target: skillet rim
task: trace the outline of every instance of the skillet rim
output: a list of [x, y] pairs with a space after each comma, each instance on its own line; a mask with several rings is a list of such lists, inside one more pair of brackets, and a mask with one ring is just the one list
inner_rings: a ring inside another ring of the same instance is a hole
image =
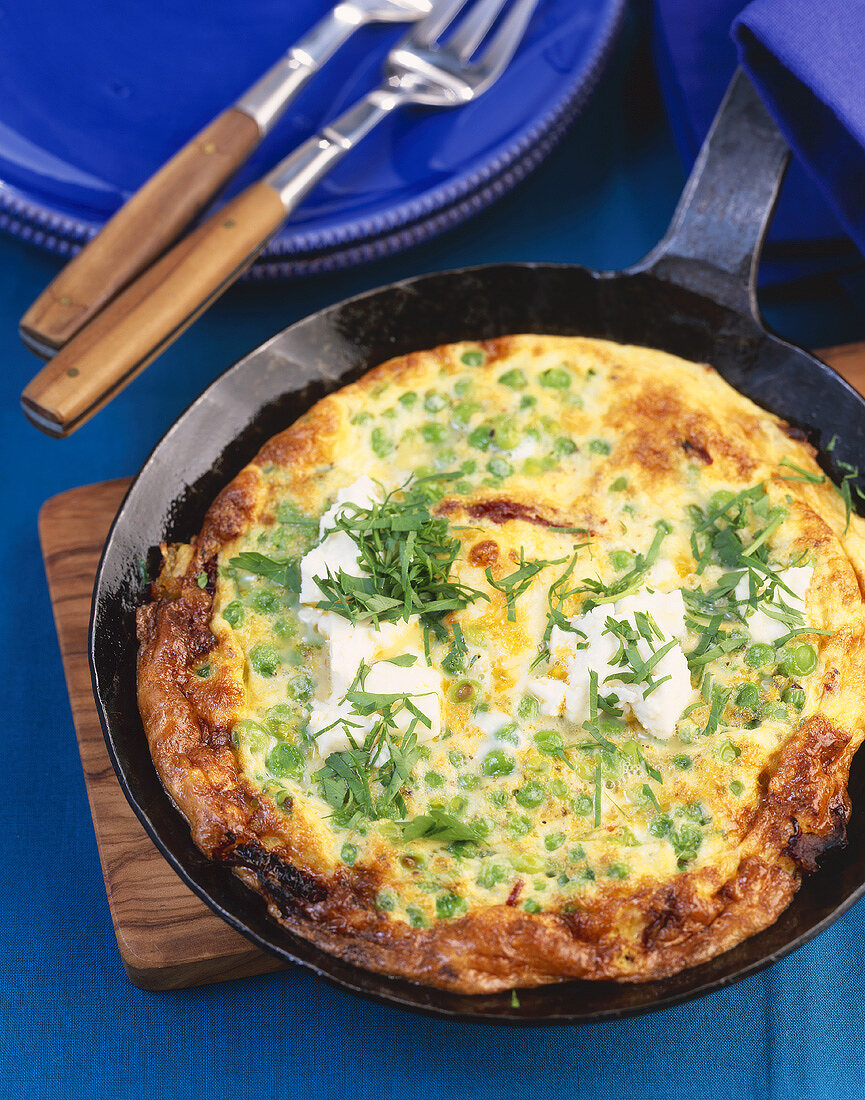
[[[664, 284], [662, 276], [639, 263], [622, 271], [599, 271], [575, 264], [524, 261], [490, 263], [416, 275], [351, 296], [301, 318], [259, 345], [216, 377], [172, 423], [152, 449], [130, 485], [111, 524], [96, 571], [88, 632], [88, 657], [95, 703], [107, 750], [123, 793], [153, 843], [178, 876], [210, 909], [258, 947], [310, 972], [331, 984], [374, 1001], [449, 1020], [529, 1026], [559, 1026], [570, 1023], [598, 1023], [660, 1011], [725, 988], [763, 970], [809, 942], [847, 912], [865, 893], [865, 866], [860, 870], [861, 881], [830, 911], [790, 939], [739, 966], [735, 955], [775, 932], [786, 915], [791, 914], [808, 882], [826, 876], [826, 866], [838, 853], [829, 854], [816, 874], [808, 877], [777, 923], [706, 963], [668, 978], [644, 983], [559, 982], [519, 992], [520, 1004], [514, 1007], [507, 993], [469, 996], [421, 986], [349, 965], [284, 930], [267, 916], [261, 899], [242, 885], [241, 910], [247, 893], [251, 914], [239, 914], [218, 900], [171, 848], [134, 790], [117, 747], [130, 733], [113, 729], [103, 691], [104, 675], [97, 649], [100, 616], [123, 586], [110, 591], [106, 571], [123, 548], [115, 545], [117, 536], [162, 453], [185, 430], [190, 430], [187, 420], [209, 404], [212, 393], [242, 372], [246, 365], [299, 328], [338, 317], [346, 309], [387, 294], [443, 278], [468, 277], [507, 270], [573, 272], [600, 283], [642, 275]], [[590, 986], [595, 991], [607, 985], [620, 992], [658, 990], [659, 998], [587, 1012], [554, 1010], [546, 1013], [533, 1011], [535, 1001], [552, 998], [559, 991]], [[727, 308], [756, 335], [806, 359], [819, 372], [830, 372], [865, 413], [865, 398], [826, 364], [808, 352], [775, 335], [751, 315]], [[192, 854], [205, 864], [199, 871], [216, 869], [233, 881], [233, 873], [199, 854], [189, 838]], [[260, 917], [287, 945], [280, 945], [249, 925]], [[729, 961], [731, 969], [700, 984], [700, 971], [718, 968], [720, 959]], [[188, 827], [153, 770], [157, 783], [181, 830]], [[256, 430], [255, 416], [267, 406], [258, 403], [242, 433]], [[344, 377], [323, 380], [328, 389], [347, 384]], [[231, 435], [222, 450], [238, 439]], [[488, 1011], [472, 1011], [472, 1006], [487, 1007]], [[704, 293], [695, 296], [714, 304]], [[669, 991], [670, 984], [687, 986]], [[296, 392], [287, 387], [283, 396]]]

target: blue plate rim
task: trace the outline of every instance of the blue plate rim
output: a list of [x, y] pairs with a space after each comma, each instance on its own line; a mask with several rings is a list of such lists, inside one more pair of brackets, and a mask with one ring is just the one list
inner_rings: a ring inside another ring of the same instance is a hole
[[[512, 189], [548, 156], [594, 92], [606, 60], [622, 26], [628, 0], [607, 0], [605, 23], [596, 38], [592, 52], [554, 105], [509, 147], [479, 167], [381, 213], [359, 218], [348, 226], [293, 234], [290, 222], [266, 248], [244, 278], [248, 280], [270, 280], [324, 273], [392, 255], [456, 226]], [[0, 178], [0, 229], [48, 251], [70, 259], [105, 224], [86, 220], [53, 208], [48, 200], [41, 202]]]

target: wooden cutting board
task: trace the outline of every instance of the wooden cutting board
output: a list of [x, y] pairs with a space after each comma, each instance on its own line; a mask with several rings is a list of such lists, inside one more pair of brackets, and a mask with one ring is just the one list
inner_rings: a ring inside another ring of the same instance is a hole
[[[216, 916], [186, 887], [156, 849], [126, 801], [110, 763], [94, 705], [88, 663], [87, 636], [93, 580], [108, 529], [130, 481], [123, 479], [70, 490], [45, 502], [39, 516], [39, 530], [51, 598], [110, 911], [123, 964], [132, 982], [145, 989], [172, 989], [242, 977], [282, 969], [281, 962], [253, 946]], [[830, 348], [818, 353], [859, 390], [865, 393], [865, 347], [864, 343]]]

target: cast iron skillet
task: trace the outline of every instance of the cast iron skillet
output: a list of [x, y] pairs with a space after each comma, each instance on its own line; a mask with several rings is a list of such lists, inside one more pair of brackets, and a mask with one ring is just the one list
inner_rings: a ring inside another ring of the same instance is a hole
[[[291, 423], [316, 400], [392, 356], [456, 341], [520, 333], [594, 336], [661, 349], [691, 360], [710, 362], [739, 390], [799, 428], [819, 449], [826, 470], [840, 481], [839, 460], [854, 464], [865, 443], [865, 401], [824, 363], [771, 335], [760, 324], [753, 282], [759, 249], [787, 161], [786, 145], [745, 77], [737, 73], [686, 188], [667, 236], [645, 260], [623, 273], [597, 272], [574, 266], [503, 264], [418, 277], [338, 304], [291, 326], [228, 370], [195, 401], [158, 444], [129, 491], [110, 532], [96, 580], [90, 634], [90, 654], [95, 695], [110, 755], [127, 799], [159, 849], [190, 888], [215, 911], [254, 943], [339, 985], [384, 1002], [445, 1017], [493, 1022], [552, 1023], [598, 1021], [657, 1009], [724, 987], [778, 960], [834, 921], [865, 892], [865, 841], [858, 827], [865, 802], [865, 758], [852, 770], [851, 795], [855, 810], [848, 848], [828, 853], [819, 872], [807, 879], [789, 908], [772, 927], [712, 961], [666, 980], [637, 985], [575, 982], [520, 992], [518, 1007], [509, 994], [469, 997], [375, 975], [342, 962], [280, 928], [267, 916], [264, 903], [225, 867], [206, 859], [192, 843], [188, 827], [162, 788], [151, 761], [136, 705], [134, 610], [147, 596], [140, 575], [141, 558], [156, 568], [160, 541], [184, 541], [197, 532], [208, 504], [268, 438]], [[837, 434], [838, 444], [829, 455], [825, 446]]]

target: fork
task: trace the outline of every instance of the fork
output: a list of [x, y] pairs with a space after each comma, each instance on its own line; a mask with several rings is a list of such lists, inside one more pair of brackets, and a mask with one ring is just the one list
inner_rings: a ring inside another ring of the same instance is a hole
[[388, 53], [383, 83], [199, 226], [130, 285], [59, 352], [28, 385], [21, 397], [24, 413], [38, 427], [56, 438], [68, 435], [100, 409], [194, 321], [245, 270], [287, 217], [328, 171], [395, 110], [411, 104], [445, 108], [459, 106], [483, 94], [501, 75], [520, 44], [538, 0], [443, 0]]
[[228, 108], [191, 139], [134, 194], [36, 299], [21, 319], [19, 329], [22, 340], [35, 353], [47, 358], [71, 339], [112, 298], [171, 246], [258, 146], [317, 71], [359, 27], [376, 22], [414, 21], [431, 12], [431, 0], [342, 0]]

